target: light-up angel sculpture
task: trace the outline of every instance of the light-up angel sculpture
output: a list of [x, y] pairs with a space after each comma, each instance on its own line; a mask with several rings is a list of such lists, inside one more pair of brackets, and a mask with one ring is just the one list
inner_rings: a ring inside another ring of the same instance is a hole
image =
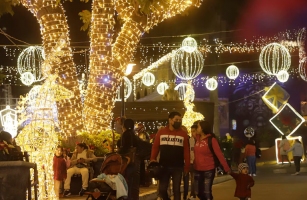
[[188, 86], [187, 84], [187, 89], [184, 98], [184, 105], [186, 108], [187, 109], [184, 115], [182, 120], [182, 124], [187, 127], [189, 134], [191, 134], [190, 128], [193, 124], [195, 121], [204, 119], [204, 117], [201, 113], [197, 112], [194, 112], [193, 109], [195, 105], [191, 102], [190, 98], [189, 98], [190, 96], [193, 92], [193, 87], [191, 84], [191, 82], [189, 82]]

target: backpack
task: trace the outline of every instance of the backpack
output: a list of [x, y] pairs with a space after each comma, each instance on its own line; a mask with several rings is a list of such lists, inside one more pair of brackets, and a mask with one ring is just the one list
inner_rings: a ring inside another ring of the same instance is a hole
[[105, 173], [107, 175], [117, 175], [118, 173], [123, 174], [128, 164], [128, 159], [125, 157], [117, 153], [109, 153], [107, 154], [106, 154], [100, 170], [101, 173]]
[[283, 150], [286, 151], [288, 151], [290, 148], [290, 144], [288, 140], [286, 140], [283, 146]]
[[215, 165], [215, 169], [216, 168], [220, 166], [220, 162], [214, 151], [213, 147], [212, 146], [212, 138], [214, 137], [211, 136], [209, 137], [208, 138], [208, 145], [210, 150], [213, 155]]
[[261, 158], [261, 151], [258, 147], [256, 150], [256, 158]]

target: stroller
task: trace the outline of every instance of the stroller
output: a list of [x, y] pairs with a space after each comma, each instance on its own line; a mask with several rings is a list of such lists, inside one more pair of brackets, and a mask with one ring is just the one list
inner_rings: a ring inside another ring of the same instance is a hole
[[[119, 173], [123, 175], [130, 161], [130, 157], [125, 157], [117, 153], [110, 153], [105, 155], [105, 158], [100, 170], [101, 173], [105, 173], [107, 175], [116, 175]], [[88, 195], [87, 200], [116, 200], [116, 190], [114, 190], [103, 180], [92, 179], [89, 183], [88, 192], [84, 193]]]

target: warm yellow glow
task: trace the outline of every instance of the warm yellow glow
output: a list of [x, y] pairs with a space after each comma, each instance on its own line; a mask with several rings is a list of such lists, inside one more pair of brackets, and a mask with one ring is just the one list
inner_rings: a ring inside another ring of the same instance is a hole
[[203, 120], [204, 118], [204, 117], [201, 113], [193, 111], [194, 105], [191, 101], [189, 97], [193, 92], [193, 87], [191, 84], [191, 82], [189, 82], [189, 83], [187, 86], [187, 90], [185, 95], [184, 104], [186, 108], [186, 111], [182, 119], [182, 124], [188, 129], [188, 133], [191, 134], [191, 130], [190, 128], [193, 124], [195, 121], [199, 120]]
[[[275, 138], [275, 144], [276, 154], [276, 158], [277, 164], [281, 164], [283, 162], [280, 160], [279, 159], [278, 153], [280, 148], [279, 149], [278, 141], [279, 141], [283, 140], [281, 138], [277, 138], [276, 140]], [[298, 139], [299, 139], [299, 140], [302, 144], [303, 145], [302, 137], [300, 136], [292, 137], [288, 136], [287, 138], [289, 141], [291, 145], [292, 142], [292, 145], [290, 146], [292, 146], [295, 140]], [[290, 161], [293, 157], [292, 152], [289, 152], [288, 157]], [[302, 161], [306, 160], [305, 159], [305, 154], [303, 154], [303, 156], [301, 160]], [[288, 163], [288, 161], [284, 161], [284, 163]]]
[[133, 66], [137, 65], [135, 64], [128, 64], [127, 67], [125, 74], [126, 76], [131, 74], [132, 70], [133, 70]]

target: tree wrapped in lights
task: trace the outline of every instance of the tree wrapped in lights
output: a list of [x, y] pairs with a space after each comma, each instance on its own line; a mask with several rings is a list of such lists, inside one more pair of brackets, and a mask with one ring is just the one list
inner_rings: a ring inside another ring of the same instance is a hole
[[[64, 35], [64, 41], [63, 54], [60, 58], [60, 63], [50, 63], [52, 73], [56, 72], [59, 76], [59, 84], [73, 92], [74, 96], [70, 100], [64, 99], [57, 103], [58, 111], [58, 118], [61, 130], [69, 135], [74, 135], [83, 128], [88, 132], [95, 135], [103, 130], [109, 129], [112, 117], [112, 110], [114, 106], [118, 88], [127, 66], [131, 59], [133, 52], [143, 33], [148, 31], [156, 25], [164, 20], [182, 12], [191, 5], [200, 6], [200, 0], [194, 0], [144, 1], [139, 5], [140, 1], [124, 0], [92, 0], [92, 15], [88, 18], [81, 14], [86, 27], [91, 25], [90, 30], [91, 45], [90, 46], [90, 73], [87, 90], [87, 96], [84, 103], [83, 114], [84, 122], [82, 122], [82, 106], [79, 88], [74, 64], [72, 60], [67, 21], [62, 4], [57, 0], [21, 0], [21, 3], [31, 11], [40, 23], [45, 55], [49, 55], [59, 38]], [[113, 41], [114, 26], [115, 22], [113, 14], [117, 13], [124, 23], [116, 39]], [[89, 16], [89, 12], [86, 10], [87, 16]]]
[[193, 91], [193, 87], [189, 81], [189, 84], [187, 84], [187, 89], [185, 95], [184, 101], [184, 105], [186, 108], [187, 109], [182, 119], [182, 124], [187, 127], [189, 134], [191, 134], [190, 128], [188, 127], [191, 127], [195, 121], [199, 120], [203, 120], [204, 118], [204, 117], [201, 113], [195, 112], [194, 113], [193, 109], [195, 105], [192, 102], [189, 97], [193, 94], [194, 90]]

